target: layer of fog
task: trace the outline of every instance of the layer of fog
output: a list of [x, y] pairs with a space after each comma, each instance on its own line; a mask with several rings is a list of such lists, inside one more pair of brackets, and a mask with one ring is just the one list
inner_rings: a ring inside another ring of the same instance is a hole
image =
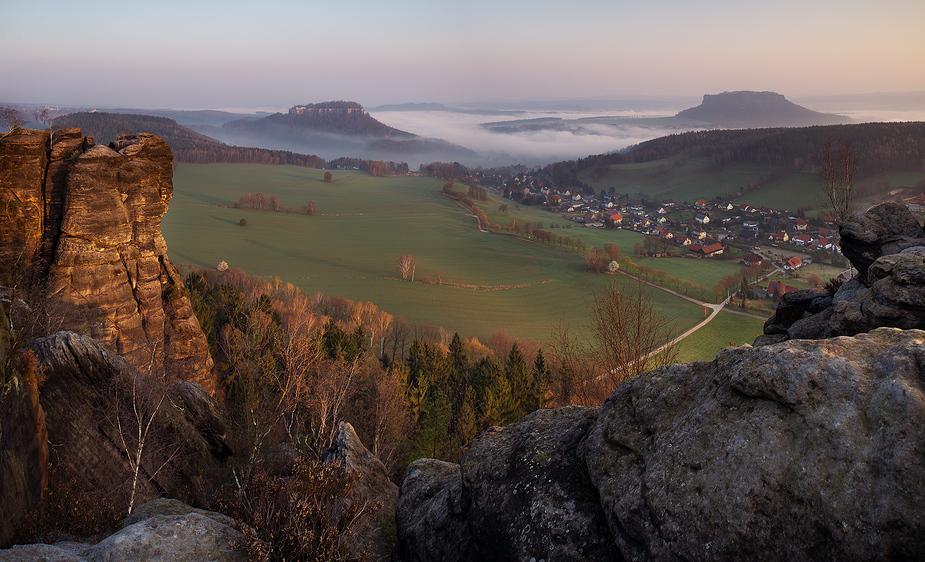
[[438, 138], [469, 148], [480, 155], [477, 161], [462, 163], [472, 165], [493, 166], [510, 164], [541, 165], [557, 161], [581, 158], [591, 155], [615, 152], [644, 141], [679, 132], [676, 128], [638, 126], [634, 124], [620, 125], [581, 123], [579, 130], [565, 130], [543, 129], [505, 134], [490, 131], [481, 125], [487, 122], [494, 123], [527, 119], [558, 118], [569, 121], [583, 118], [606, 117], [665, 117], [665, 114], [649, 114], [638, 112], [579, 113], [575, 112], [525, 112], [516, 116], [506, 117], [439, 111], [376, 111], [370, 115], [387, 125], [426, 137]]

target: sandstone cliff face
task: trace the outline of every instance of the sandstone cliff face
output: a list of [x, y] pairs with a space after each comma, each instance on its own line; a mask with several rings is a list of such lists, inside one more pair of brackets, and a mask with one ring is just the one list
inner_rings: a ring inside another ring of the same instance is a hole
[[39, 402], [39, 394], [34, 373], [22, 373], [13, 368], [11, 353], [13, 337], [11, 326], [2, 303], [0, 303], [0, 545], [8, 544], [22, 515], [38, 505], [48, 479], [48, 439], [44, 412]]
[[8, 219], [0, 231], [0, 257], [7, 263], [42, 263], [50, 276], [50, 296], [72, 304], [97, 310], [101, 321], [91, 328], [92, 336], [145, 372], [153, 364], [176, 378], [197, 382], [210, 392], [215, 391], [211, 356], [176, 267], [169, 261], [159, 227], [172, 195], [172, 154], [162, 139], [146, 133], [124, 137], [111, 147], [94, 145], [91, 138], [81, 136], [78, 128], [57, 132], [50, 150], [46, 131], [27, 131], [0, 139], [0, 175], [9, 193], [0, 195]]
[[202, 502], [211, 491], [222, 468], [222, 463], [232, 452], [225, 438], [225, 427], [217, 407], [201, 387], [185, 380], [168, 387], [135, 369], [122, 357], [112, 354], [90, 337], [67, 332], [60, 332], [31, 342], [27, 345], [43, 366], [46, 379], [40, 390], [40, 399], [46, 414], [45, 422], [56, 462], [69, 464], [82, 486], [104, 492], [117, 509], [128, 508], [133, 472], [128, 457], [136, 451], [137, 424], [134, 412], [140, 412], [145, 422], [154, 415], [144, 447], [135, 505], [163, 495]]
[[43, 190], [48, 162], [48, 133], [43, 131], [27, 131], [22, 134], [13, 134], [0, 139], [0, 184], [3, 188], [0, 198], [0, 257], [4, 263], [16, 264], [19, 268], [32, 261], [41, 246], [45, 211]]

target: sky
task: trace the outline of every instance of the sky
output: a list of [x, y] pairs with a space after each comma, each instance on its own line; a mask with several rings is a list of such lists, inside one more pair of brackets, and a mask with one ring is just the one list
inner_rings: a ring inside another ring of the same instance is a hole
[[0, 102], [115, 107], [284, 109], [296, 104], [334, 100], [354, 100], [368, 107], [389, 103], [426, 102], [459, 103], [476, 100], [611, 96], [693, 96], [739, 90], [776, 91], [791, 99], [811, 95], [925, 91], [925, 3], [921, 0], [778, 0], [770, 3], [744, 0], [650, 0], [631, 3], [619, 0], [454, 0], [341, 0], [326, 2], [307, 0], [163, 0], [156, 2], [0, 0]]

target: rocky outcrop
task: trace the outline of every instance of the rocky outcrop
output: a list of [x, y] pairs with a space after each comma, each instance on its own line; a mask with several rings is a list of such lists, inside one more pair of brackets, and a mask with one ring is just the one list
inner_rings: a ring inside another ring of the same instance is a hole
[[2, 302], [0, 304], [0, 545], [9, 544], [17, 523], [23, 515], [39, 505], [48, 477], [48, 438], [45, 422], [45, 414], [40, 404], [35, 369], [27, 365], [25, 370], [14, 368], [12, 341], [13, 333]]
[[[625, 559], [658, 560], [748, 559], [776, 560], [921, 559], [925, 556], [925, 458], [921, 453], [925, 442], [925, 331], [881, 328], [866, 334], [817, 341], [795, 340], [756, 348], [746, 345], [722, 350], [714, 362], [673, 365], [627, 381], [596, 411], [581, 414], [590, 420], [585, 431], [576, 427], [575, 410], [538, 412], [479, 441], [487, 445], [473, 466], [471, 450], [460, 467], [421, 460], [410, 467], [399, 498], [399, 553], [404, 560], [435, 560], [458, 551], [453, 559], [479, 560], [489, 543], [496, 548], [494, 559], [555, 559], [553, 537], [540, 549], [510, 549], [538, 526], [555, 538], [547, 522], [555, 509], [559, 521], [599, 509], [607, 523], [597, 530], [591, 518], [569, 527], [582, 544], [610, 545]], [[562, 469], [588, 473], [588, 485], [563, 487]], [[575, 427], [573, 456], [563, 441], [554, 445], [552, 435], [565, 433]], [[517, 434], [523, 436], [520, 449], [504, 444]], [[534, 472], [527, 459], [550, 463]], [[603, 550], [581, 558], [601, 559]]]
[[53, 545], [43, 544], [23, 545], [0, 551], [0, 561], [11, 562], [31, 562], [39, 560], [78, 562], [88, 562], [122, 560], [139, 560], [172, 562], [225, 561], [239, 562], [247, 558], [231, 546], [241, 537], [241, 533], [233, 527], [233, 521], [222, 514], [194, 509], [174, 500], [156, 500], [140, 507], [122, 523], [122, 529], [94, 545], [75, 542], [60, 542]]
[[11, 134], [0, 138], [0, 184], [3, 188], [0, 198], [0, 262], [21, 268], [30, 264], [37, 258], [42, 242], [45, 209], [43, 189], [48, 165], [48, 144], [49, 136], [46, 131], [26, 131], [22, 134]]
[[92, 336], [144, 372], [156, 364], [157, 375], [164, 371], [174, 378], [194, 381], [213, 393], [215, 386], [210, 353], [177, 269], [168, 259], [160, 225], [172, 194], [172, 154], [161, 138], [148, 134], [125, 136], [109, 147], [96, 145], [76, 128], [56, 133], [50, 148], [48, 131], [25, 131], [0, 138], [0, 180], [11, 188], [0, 196], [0, 205], [7, 215], [0, 229], [0, 257], [7, 269], [35, 263], [48, 272], [50, 297], [75, 306], [98, 311], [100, 320], [91, 326]]
[[135, 505], [163, 495], [203, 503], [221, 474], [222, 462], [232, 451], [224, 438], [224, 423], [218, 414], [218, 407], [201, 388], [191, 390], [189, 382], [179, 382], [170, 387], [136, 370], [122, 357], [112, 354], [91, 338], [66, 331], [32, 341], [29, 346], [44, 369], [45, 381], [40, 390], [40, 399], [46, 414], [45, 423], [57, 463], [67, 463], [85, 488], [103, 492], [118, 509], [128, 508], [134, 476], [128, 457], [136, 451], [137, 426], [135, 412], [140, 412], [144, 424], [153, 415], [154, 422], [147, 432], [138, 482]]
[[409, 465], [402, 487], [396, 518], [399, 532], [398, 558], [405, 560], [611, 560], [620, 558], [596, 491], [577, 452], [578, 445], [597, 419], [597, 408], [565, 408], [560, 410], [540, 410], [499, 431], [486, 433], [475, 439], [459, 466], [425, 458]]
[[863, 213], [854, 215], [839, 228], [841, 251], [857, 270], [863, 280], [870, 265], [882, 256], [896, 254], [905, 249], [916, 246], [925, 246], [925, 231], [905, 205], [901, 203], [885, 203], [874, 207]]
[[383, 527], [392, 528], [391, 520], [395, 510], [399, 492], [397, 487], [389, 478], [384, 464], [363, 445], [351, 424], [346, 422], [340, 422], [337, 434], [331, 447], [323, 461], [337, 464], [354, 477], [354, 487], [350, 501], [367, 505], [357, 527], [357, 535], [351, 542], [352, 554], [358, 558], [365, 553], [378, 559], [387, 558], [393, 547], [391, 537], [387, 537]]
[[925, 329], [925, 232], [905, 205], [888, 203], [873, 208], [848, 220], [840, 229], [842, 253], [850, 259], [858, 275], [840, 287], [834, 295], [826, 291], [812, 290], [793, 291], [782, 296], [774, 316], [766, 322], [763, 335], [756, 339], [755, 346], [790, 339], [819, 339], [863, 333], [882, 326], [909, 329]]

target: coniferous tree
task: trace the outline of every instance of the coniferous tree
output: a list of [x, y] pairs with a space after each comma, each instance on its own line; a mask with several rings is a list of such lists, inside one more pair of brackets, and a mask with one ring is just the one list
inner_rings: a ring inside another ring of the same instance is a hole
[[514, 408], [514, 416], [516, 420], [533, 410], [528, 410], [531, 400], [530, 396], [531, 392], [529, 376], [526, 361], [516, 342], [511, 347], [505, 367], [505, 374], [510, 386], [510, 390]]
[[476, 391], [479, 401], [479, 411], [482, 427], [510, 423], [515, 413], [515, 405], [511, 393], [511, 388], [502, 366], [499, 361], [492, 356], [486, 356], [478, 365], [475, 376], [476, 384]]
[[536, 356], [532, 370], [530, 411], [534, 411], [538, 409], [545, 408], [547, 404], [547, 396], [549, 389], [550, 370], [543, 355], [542, 349], [539, 349]]

